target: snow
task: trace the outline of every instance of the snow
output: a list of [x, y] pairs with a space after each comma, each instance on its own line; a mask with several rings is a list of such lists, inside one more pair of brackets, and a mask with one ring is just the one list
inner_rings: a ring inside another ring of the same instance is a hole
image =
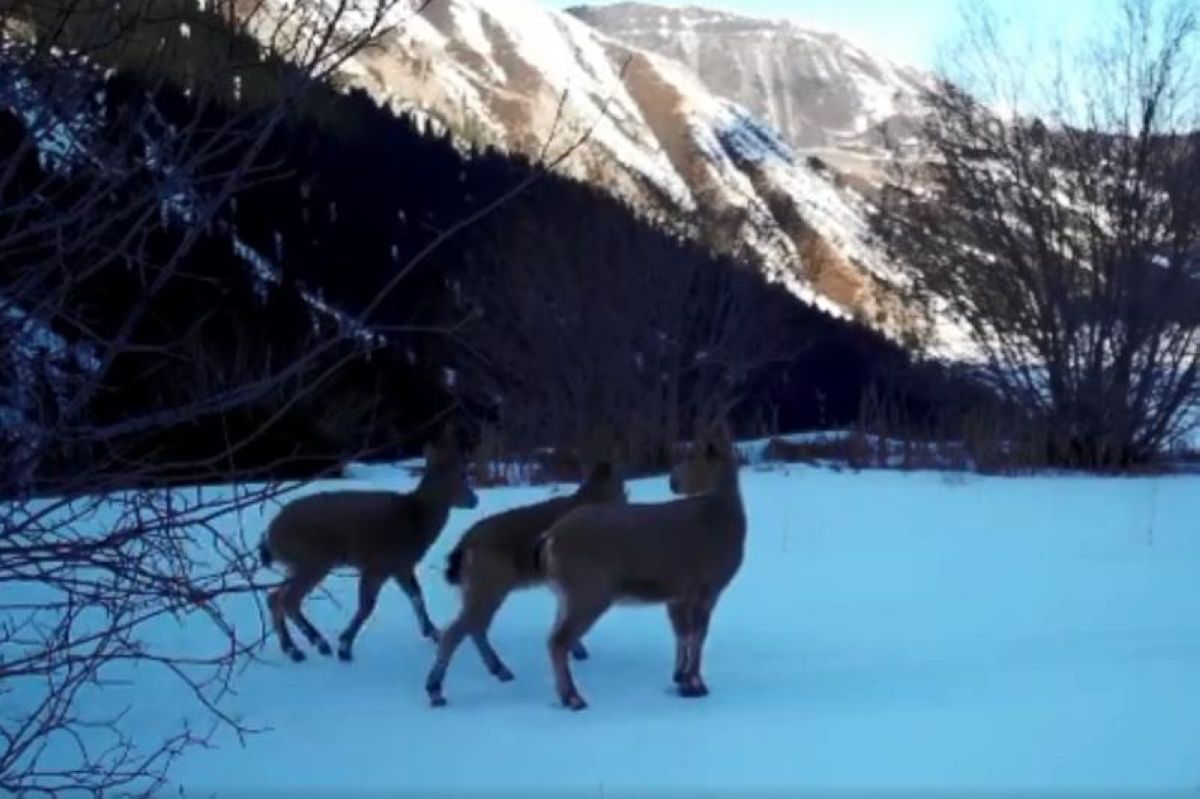
[[823, 92], [834, 91], [858, 107], [858, 113], [847, 126], [824, 119], [822, 132], [832, 140], [860, 138], [865, 132], [894, 115], [915, 110], [921, 88], [929, 83], [930, 75], [888, 59], [841, 32], [793, 19], [768, 19], [691, 7], [671, 9], [670, 15], [654, 18], [618, 7], [610, 12], [594, 6], [592, 11], [601, 29], [623, 41], [646, 46], [661, 53], [680, 56], [690, 69], [701, 74], [711, 73], [733, 99], [749, 103], [749, 97], [756, 96], [766, 109], [766, 121], [786, 129], [795, 118], [791, 104], [793, 96], [784, 84], [797, 77]]
[[66, 172], [92, 158], [88, 143], [95, 134], [95, 105], [102, 103], [102, 94], [96, 94], [96, 73], [84, 60], [62, 59], [57, 65], [62, 71], [58, 80], [30, 80], [27, 68], [31, 55], [23, 45], [12, 41], [2, 41], [0, 45], [0, 107], [17, 112], [36, 144], [39, 161], [43, 168]]
[[[298, 293], [313, 312], [311, 323], [314, 333], [318, 332], [321, 317], [325, 317], [333, 320], [343, 334], [351, 335], [357, 340], [372, 346], [382, 345], [385, 341], [384, 337], [360, 323], [357, 319], [327, 303], [320, 294], [301, 287]], [[255, 295], [261, 301], [266, 299], [273, 287], [280, 285], [282, 280], [280, 267], [235, 235], [233, 239], [233, 250], [252, 273]], [[278, 231], [275, 236], [275, 245], [277, 252], [282, 250], [282, 241]]]
[[491, 24], [502, 28], [515, 47], [517, 55], [547, 82], [555, 97], [566, 91], [572, 114], [585, 125], [597, 124], [593, 136], [616, 160], [661, 188], [676, 201], [686, 206], [691, 202], [691, 191], [653, 138], [640, 135], [647, 126], [642, 114], [614, 67], [605, 46], [613, 43], [570, 15], [550, 10], [530, 0], [507, 0], [501, 15], [478, 0], [452, 0], [455, 7], [469, 8], [476, 15], [486, 16]]
[[233, 240], [234, 253], [252, 270], [254, 278], [254, 290], [256, 295], [261, 301], [267, 298], [271, 287], [281, 284], [281, 278], [277, 267], [270, 261], [238, 237], [234, 235]]
[[94, 373], [101, 365], [94, 347], [87, 343], [70, 343], [52, 329], [47, 322], [0, 294], [0, 339], [6, 342], [0, 350], [0, 445], [10, 448], [4, 451], [9, 466], [20, 464], [20, 470], [7, 476], [20, 484], [29, 479], [37, 462], [37, 452], [44, 440], [43, 428], [48, 410], [41, 403], [48, 398], [38, 393], [47, 386], [58, 404], [67, 402], [76, 388], [74, 374]]
[[[551, 131], [558, 101], [566, 91], [566, 114], [548, 154], [553, 158], [584, 130], [595, 125], [591, 142], [625, 170], [622, 188], [634, 197], [641, 189], [637, 181], [647, 180], [685, 209], [695, 205], [688, 187], [654, 137], [646, 134], [647, 123], [614, 67], [607, 49], [614, 44], [569, 15], [547, 9], [530, 0], [505, 0], [502, 12], [481, 0], [448, 0], [440, 6], [443, 29], [421, 14], [404, 20], [398, 46], [427, 65], [436, 73], [408, 86], [409, 77], [395, 68], [405, 60], [389, 63], [384, 71], [397, 76], [392, 83], [380, 81], [368, 66], [381, 56], [372, 51], [348, 60], [342, 70], [346, 77], [357, 82], [400, 114], [416, 107], [416, 95], [436, 106], [441, 116], [455, 121], [457, 128], [483, 128], [496, 146], [510, 149], [528, 145], [530, 137], [542, 143]], [[516, 123], [497, 108], [509, 108], [515, 94], [529, 103], [529, 118]], [[581, 156], [561, 165], [564, 172], [584, 179], [588, 167]], [[522, 84], [526, 72], [537, 77], [537, 86]], [[515, 70], [505, 58], [517, 60], [523, 67]]]
[[[794, 296], [832, 315], [849, 319], [849, 311], [818, 292], [786, 265], [802, 260], [794, 244], [771, 232], [774, 216], [744, 169], [752, 165], [773, 187], [788, 196], [808, 224], [846, 258], [892, 286], [907, 286], [908, 277], [893, 267], [873, 240], [868, 221], [869, 208], [861, 196], [837, 187], [828, 177], [817, 172], [783, 138], [738, 104], [712, 96], [682, 64], [657, 55], [647, 55], [647, 60], [662, 80], [679, 91], [683, 101], [680, 111], [688, 121], [691, 139], [704, 155], [703, 164], [723, 191], [723, 200], [733, 207], [743, 208], [763, 223], [743, 232], [760, 252], [767, 254], [768, 278], [782, 282]], [[963, 348], [956, 339], [946, 351], [957, 354]]]
[[70, 344], [44, 321], [31, 314], [0, 294], [0, 330], [12, 346], [8, 352], [14, 366], [15, 382], [3, 389], [18, 394], [33, 389], [32, 382], [37, 372], [44, 372], [53, 378], [56, 389], [65, 390], [65, 386], [59, 385], [64, 367], [70, 366], [86, 372], [98, 370], [100, 361], [93, 346], [85, 342]]
[[449, 8], [456, 30], [465, 45], [484, 57], [482, 61], [489, 73], [488, 77], [498, 80], [502, 83], [508, 80], [504, 70], [496, 61], [491, 42], [484, 29], [482, 16], [460, 3], [449, 3]]
[[[661, 608], [617, 607], [587, 637], [593, 657], [574, 669], [591, 709], [576, 715], [555, 707], [544, 645], [554, 601], [540, 588], [512, 596], [497, 618], [491, 638], [518, 678], [505, 686], [489, 677], [468, 645], [462, 648], [447, 677], [448, 708], [428, 709], [421, 685], [434, 651], [420, 636], [401, 592], [387, 589], [349, 664], [315, 657], [300, 665], [285, 663], [272, 639], [263, 661], [247, 668], [225, 709], [270, 731], [187, 754], [174, 773], [176, 787], [196, 796], [401, 793], [427, 795], [557, 792], [596, 797], [632, 792], [869, 792], [1193, 792], [1200, 781], [1200, 529], [1200, 479], [991, 478], [933, 473], [847, 472], [760, 466], [742, 472], [749, 524], [746, 561], [715, 614], [705, 661], [711, 697], [684, 701], [667, 691], [673, 643]], [[483, 489], [478, 510], [452, 512], [448, 528], [418, 571], [435, 621], [445, 624], [459, 602], [438, 572], [465, 527], [485, 515], [563, 491], [563, 487]], [[151, 730], [190, 712], [174, 682], [148, 671], [127, 687], [107, 687], [104, 702], [136, 701], [130, 721]], [[327, 636], [341, 629], [354, 607], [355, 581], [340, 575], [325, 582], [334, 601], [314, 595], [305, 608]], [[406, 489], [417, 479], [403, 466], [355, 465], [352, 478], [307, 486], [305, 492], [334, 487]], [[669, 496], [663, 477], [631, 482], [634, 501], [660, 501]], [[248, 541], [275, 511], [275, 505], [240, 519]], [[164, 640], [183, 648], [197, 643], [186, 628], [170, 628]], [[256, 608], [245, 600], [239, 622], [256, 630]]]

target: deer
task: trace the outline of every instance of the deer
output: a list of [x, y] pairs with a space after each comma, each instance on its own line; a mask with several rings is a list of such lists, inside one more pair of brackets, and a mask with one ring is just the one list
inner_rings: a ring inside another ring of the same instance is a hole
[[353, 644], [361, 628], [373, 612], [379, 592], [389, 577], [395, 580], [412, 605], [422, 636], [437, 643], [440, 634], [428, 615], [422, 591], [414, 572], [415, 565], [423, 558], [447, 522], [451, 508], [472, 509], [479, 503], [467, 477], [464, 452], [446, 431], [439, 439], [424, 449], [425, 466], [421, 480], [412, 492], [341, 490], [308, 495], [286, 504], [271, 522], [259, 550], [264, 567], [281, 562], [288, 572], [285, 581], [268, 595], [268, 608], [283, 654], [295, 662], [305, 661], [305, 653], [294, 643], [286, 621], [290, 618], [320, 655], [332, 655], [330, 644], [300, 610], [302, 601], [336, 567], [352, 567], [359, 572], [358, 609], [339, 637], [338, 659], [351, 662]]
[[[437, 656], [427, 678], [425, 688], [432, 706], [440, 707], [446, 704], [442, 689], [446, 672], [457, 648], [465, 636], [470, 635], [487, 670], [501, 682], [509, 682], [515, 677], [495, 651], [487, 635], [493, 617], [511, 592], [540, 585], [543, 581], [537, 558], [537, 544], [542, 533], [567, 512], [582, 505], [626, 502], [627, 496], [623, 481], [610, 460], [596, 462], [582, 483], [572, 494], [505, 511], [478, 521], [467, 531], [448, 557], [445, 577], [449, 583], [461, 587], [462, 605], [459, 615], [446, 629], [440, 641]], [[587, 659], [588, 653], [582, 641], [574, 641], [570, 653], [578, 660]]]
[[546, 581], [558, 598], [557, 616], [547, 644], [559, 700], [564, 707], [578, 712], [588, 707], [573, 680], [566, 653], [614, 603], [665, 605], [676, 641], [673, 680], [681, 697], [702, 697], [710, 693], [701, 675], [703, 649], [714, 607], [741, 567], [747, 526], [738, 477], [738, 458], [725, 426], [705, 436], [671, 472], [669, 486], [673, 493], [688, 495], [668, 502], [581, 506], [564, 515], [544, 533], [539, 543], [539, 559]]

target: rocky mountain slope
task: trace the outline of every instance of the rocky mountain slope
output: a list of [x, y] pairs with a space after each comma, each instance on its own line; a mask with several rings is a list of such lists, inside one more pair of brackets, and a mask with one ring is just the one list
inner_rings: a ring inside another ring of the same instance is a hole
[[[448, 128], [461, 142], [489, 145], [535, 157], [556, 154], [590, 128], [590, 140], [559, 169], [579, 179], [600, 184], [644, 214], [745, 257], [799, 297], [837, 315], [858, 317], [897, 338], [928, 333], [931, 328], [901, 299], [905, 281], [872, 244], [866, 222], [869, 191], [825, 160], [800, 151], [750, 108], [718, 95], [685, 63], [604, 34], [583, 21], [589, 13], [562, 14], [529, 0], [507, 0], [502, 4], [473, 0], [440, 0], [404, 22], [381, 45], [347, 63], [342, 78], [365, 89], [397, 111], [423, 117], [435, 128]], [[849, 141], [905, 107], [884, 101], [882, 85], [895, 79], [902, 95], [911, 89], [908, 74], [896, 72], [843, 91], [843, 98], [826, 112], [814, 109], [806, 126], [825, 130], [821, 142]], [[828, 63], [835, 64], [860, 57], [840, 44]], [[852, 102], [844, 98], [856, 90], [862, 95]], [[794, 95], [797, 101], [806, 96], [801, 85]]]
[[688, 66], [713, 93], [740, 103], [777, 130], [795, 147], [862, 146], [883, 123], [915, 114], [925, 74], [871, 54], [836, 34], [809, 30], [785, 20], [756, 19], [698, 7], [672, 8], [632, 2], [600, 6], [581, 6], [570, 9], [571, 14], [619, 41], [678, 60]]
[[839, 169], [876, 183], [887, 155], [880, 147], [885, 124], [894, 132], [904, 130], [919, 114], [919, 94], [929, 81], [928, 74], [875, 55], [834, 32], [810, 30], [787, 20], [754, 18], [698, 7], [670, 8], [646, 3], [628, 2], [599, 6], [576, 6], [568, 12], [616, 40], [683, 62], [712, 93], [740, 104], [779, 132], [789, 145], [819, 156]]

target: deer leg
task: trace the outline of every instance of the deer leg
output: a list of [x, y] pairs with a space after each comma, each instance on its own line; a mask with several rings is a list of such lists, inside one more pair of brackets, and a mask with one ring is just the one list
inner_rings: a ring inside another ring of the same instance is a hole
[[502, 682], [507, 682], [513, 680], [513, 675], [497, 654], [488, 637], [488, 631], [495, 615], [507, 597], [511, 584], [502, 580], [490, 580], [478, 574], [473, 582], [468, 582], [464, 595], [464, 605], [463, 610], [469, 621], [469, 628], [473, 642], [485, 666], [492, 675]]
[[703, 595], [693, 602], [690, 609], [689, 657], [685, 677], [679, 688], [679, 695], [690, 698], [707, 696], [709, 691], [701, 675], [702, 656], [712, 611], [715, 604], [715, 597]]
[[273, 626], [280, 643], [282, 653], [296, 663], [305, 660], [305, 655], [296, 645], [290, 634], [286, 619], [285, 596], [290, 584], [290, 578], [285, 584], [271, 591], [268, 597], [268, 604]]
[[442, 635], [438, 644], [438, 652], [434, 663], [426, 679], [425, 688], [432, 706], [440, 707], [446, 704], [442, 689], [443, 682], [449, 663], [462, 640], [468, 632], [468, 621], [465, 614], [461, 614], [448, 626]]
[[438, 654], [426, 680], [426, 690], [432, 705], [439, 708], [445, 704], [442, 688], [446, 672], [456, 650], [465, 636], [470, 634], [489, 672], [505, 683], [514, 677], [492, 648], [486, 637], [486, 631], [503, 598], [485, 597], [468, 589], [463, 595], [463, 607], [458, 616], [443, 633], [439, 642]]
[[423, 636], [436, 643], [440, 639], [439, 631], [429, 618], [420, 586], [412, 571], [396, 574], [395, 579], [408, 597], [411, 603]]
[[360, 576], [359, 589], [359, 601], [357, 610], [350, 623], [339, 637], [338, 657], [343, 661], [352, 661], [352, 649], [354, 641], [362, 626], [372, 613], [376, 605], [378, 594], [386, 579], [386, 574], [372, 571], [363, 571]]
[[332, 654], [331, 646], [301, 610], [301, 604], [306, 596], [321, 582], [328, 573], [327, 568], [297, 573], [294, 577], [284, 598], [284, 606], [289, 617], [294, 621], [310, 644], [326, 657]]
[[568, 654], [573, 644], [577, 642], [607, 609], [612, 602], [606, 598], [587, 602], [574, 601], [560, 594], [558, 618], [549, 640], [550, 657], [558, 693], [563, 706], [575, 711], [586, 709], [587, 704], [578, 691], [571, 674], [568, 659]]
[[672, 680], [677, 685], [683, 685], [688, 670], [689, 650], [688, 608], [683, 602], [672, 602], [667, 605], [667, 611], [674, 632], [676, 645], [675, 662]]
[[472, 639], [485, 665], [491, 674], [502, 682], [509, 682], [514, 679], [514, 675], [501, 659], [489, 641], [486, 630], [472, 633]]

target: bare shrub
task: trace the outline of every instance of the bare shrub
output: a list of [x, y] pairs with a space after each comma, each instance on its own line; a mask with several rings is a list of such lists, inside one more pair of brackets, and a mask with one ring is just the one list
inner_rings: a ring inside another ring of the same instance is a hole
[[[195, 327], [173, 337], [160, 336], [159, 299], [189, 282], [207, 285], [189, 270], [189, 259], [240, 189], [279, 174], [266, 152], [271, 136], [322, 79], [383, 32], [404, 4], [398, 0], [336, 0], [330, 3], [154, 2], [150, 0], [41, 0], [0, 3], [0, 427], [4, 428], [0, 494], [0, 691], [0, 792], [8, 794], [150, 794], [160, 790], [171, 762], [189, 746], [208, 744], [216, 733], [241, 735], [253, 730], [225, 710], [234, 677], [261, 644], [262, 625], [234, 626], [229, 605], [262, 590], [242, 527], [286, 487], [276, 483], [240, 485], [236, 458], [363, 350], [349, 330], [320, 330], [286, 356], [224, 360], [195, 349]], [[192, 364], [188, 386], [159, 381], [160, 403], [151, 411], [97, 418], [94, 414], [134, 363]], [[182, 682], [196, 700], [194, 718], [175, 728], [146, 722], [152, 711], [124, 683], [155, 668]], [[214, 418], [226, 435], [211, 459], [176, 463], [152, 460], [158, 431]], [[81, 301], [81, 286], [119, 279], [134, 300], [114, 310]], [[216, 476], [235, 483], [229, 488], [165, 490], [164, 483], [204, 482]], [[347, 417], [370, 418], [361, 407], [339, 420], [318, 417], [314, 423], [336, 437]], [[162, 632], [186, 624], [186, 643], [168, 647]], [[134, 79], [111, 81], [103, 70], [111, 67]], [[53, 468], [64, 457], [72, 468]]]
[[1200, 168], [1200, 108], [1196, 103], [1196, 58], [1200, 27], [1193, 2], [1121, 1], [1110, 30], [1080, 50], [1056, 52], [1048, 81], [1039, 84], [1028, 54], [1015, 54], [994, 14], [984, 9], [969, 15], [961, 45], [952, 52], [941, 80], [925, 96], [928, 112], [916, 146], [905, 142], [876, 222], [893, 255], [917, 273], [920, 296], [966, 329], [981, 361], [979, 372], [1008, 405], [1021, 410], [1011, 421], [1031, 426], [1021, 439], [1031, 463], [1100, 469], [1128, 468], [1154, 459], [1177, 434], [1200, 397], [1200, 186], [1194, 178]]

